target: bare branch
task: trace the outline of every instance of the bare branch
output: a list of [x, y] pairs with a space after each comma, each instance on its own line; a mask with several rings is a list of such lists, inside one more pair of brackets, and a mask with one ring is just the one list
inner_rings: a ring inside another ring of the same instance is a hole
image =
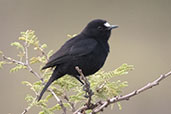
[[150, 83], [149, 83], [141, 88], [130, 93], [123, 96], [117, 96], [112, 98], [105, 101], [100, 101], [95, 104], [94, 103], [94, 107], [91, 107], [83, 106], [74, 112], [73, 114], [84, 114], [81, 112], [85, 112], [83, 111], [87, 110], [91, 109], [92, 111], [93, 112], [89, 114], [95, 114], [99, 112], [104, 110], [104, 108], [108, 107], [110, 104], [115, 103], [121, 101], [128, 100], [132, 97], [141, 93], [142, 92], [143, 92], [155, 86], [159, 85], [160, 82], [166, 78], [170, 76], [171, 76], [171, 71], [167, 73], [163, 75], [162, 75], [158, 78], [152, 82]]
[[12, 58], [8, 57], [4, 55], [2, 55], [3, 59], [13, 63], [18, 64], [25, 66], [26, 64], [24, 62], [16, 60]]

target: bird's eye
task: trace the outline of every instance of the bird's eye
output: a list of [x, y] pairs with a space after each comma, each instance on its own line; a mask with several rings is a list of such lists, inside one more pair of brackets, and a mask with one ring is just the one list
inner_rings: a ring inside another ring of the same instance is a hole
[[98, 30], [102, 30], [103, 29], [102, 26], [98, 26], [97, 28]]

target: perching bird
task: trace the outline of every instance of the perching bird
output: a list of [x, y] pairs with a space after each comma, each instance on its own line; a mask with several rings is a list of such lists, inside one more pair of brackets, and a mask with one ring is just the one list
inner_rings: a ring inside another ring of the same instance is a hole
[[108, 41], [111, 34], [111, 30], [119, 27], [116, 25], [110, 25], [107, 21], [99, 19], [97, 19], [88, 23], [88, 25], [84, 28], [82, 32], [73, 38], [69, 40], [55, 53], [50, 57], [48, 62], [46, 64], [42, 69], [42, 70], [50, 67], [55, 67], [54, 71], [53, 71], [52, 75], [44, 87], [39, 96], [38, 101], [42, 98], [42, 96], [46, 90], [52, 82], [58, 79], [66, 74], [68, 74], [74, 77], [80, 81], [83, 84], [79, 77], [79, 74], [75, 68], [77, 66], [81, 69], [82, 69], [83, 74], [86, 76], [93, 74], [99, 70], [104, 64], [109, 52], [109, 46]]

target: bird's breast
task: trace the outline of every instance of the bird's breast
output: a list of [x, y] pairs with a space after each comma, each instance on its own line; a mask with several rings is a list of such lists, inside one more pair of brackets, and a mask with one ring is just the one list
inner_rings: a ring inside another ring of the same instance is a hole
[[[95, 73], [96, 72], [103, 66], [108, 54], [108, 53], [105, 49], [104, 50], [102, 46], [97, 46], [92, 52], [86, 55], [79, 57], [73, 57], [76, 59], [71, 63], [73, 68], [69, 67], [73, 70], [69, 70], [71, 71], [75, 70], [75, 68], [74, 70], [75, 66], [79, 66], [79, 68], [81, 68], [85, 76], [87, 76]], [[70, 74], [73, 75], [77, 75], [75, 74]]]

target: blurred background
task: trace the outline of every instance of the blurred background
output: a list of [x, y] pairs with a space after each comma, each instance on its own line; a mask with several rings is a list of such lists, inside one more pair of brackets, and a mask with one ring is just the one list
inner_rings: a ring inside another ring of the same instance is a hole
[[[125, 88], [123, 94], [126, 94], [145, 85], [149, 82], [152, 81], [162, 74], [168, 72], [171, 68], [171, 0], [96, 0], [46, 0], [0, 0], [0, 49], [8, 56], [16, 58], [16, 49], [10, 46], [10, 43], [16, 41], [20, 35], [20, 32], [30, 29], [35, 30], [36, 34], [41, 42], [48, 45], [48, 50], [53, 49], [55, 52], [64, 42], [68, 40], [67, 34], [71, 34], [79, 33], [86, 25], [90, 21], [98, 18], [107, 20], [112, 24], [116, 24], [120, 26], [119, 28], [112, 31], [112, 35], [109, 42], [110, 44], [110, 54], [103, 68], [106, 71], [110, 71], [120, 66], [121, 64], [126, 63], [134, 65], [135, 69], [128, 74], [117, 78], [119, 79], [128, 81], [129, 87]], [[121, 102], [123, 109], [119, 110], [116, 104], [113, 110], [105, 109], [104, 113], [113, 114], [171, 114], [171, 77], [170, 77], [160, 83], [160, 85], [141, 94], [132, 98], [128, 101]], [[24, 80], [33, 81], [38, 80], [25, 70], [20, 71], [16, 73], [9, 73], [9, 69], [13, 66], [6, 65], [0, 72], [0, 114], [20, 114], [27, 105], [26, 101], [24, 99], [26, 94], [30, 92], [29, 88], [20, 83]], [[30, 110], [27, 114], [37, 114], [39, 110], [35, 107]]]

